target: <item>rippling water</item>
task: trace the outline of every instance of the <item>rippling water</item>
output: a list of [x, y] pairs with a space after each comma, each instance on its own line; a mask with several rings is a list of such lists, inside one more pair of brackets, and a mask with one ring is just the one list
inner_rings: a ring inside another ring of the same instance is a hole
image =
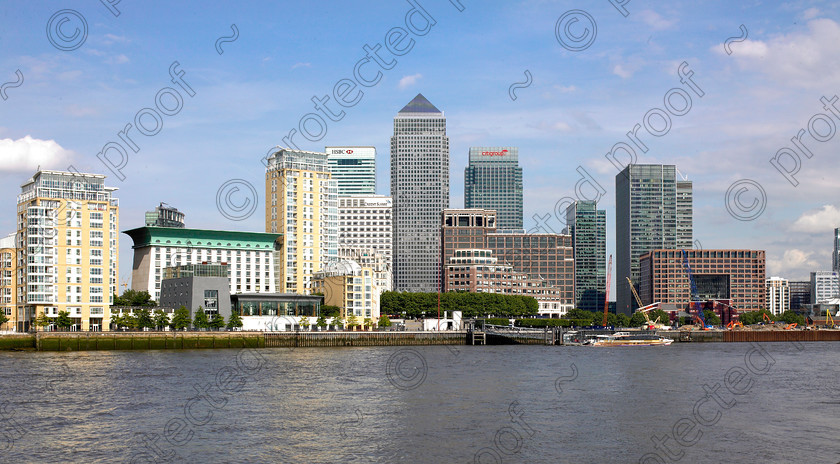
[[764, 356], [751, 343], [677, 344], [667, 347], [604, 348], [531, 346], [326, 348], [66, 353], [0, 353], [0, 461], [5, 462], [307, 462], [514, 463], [696, 462], [833, 463], [840, 461], [840, 368], [837, 363], [840, 343], [766, 344]]

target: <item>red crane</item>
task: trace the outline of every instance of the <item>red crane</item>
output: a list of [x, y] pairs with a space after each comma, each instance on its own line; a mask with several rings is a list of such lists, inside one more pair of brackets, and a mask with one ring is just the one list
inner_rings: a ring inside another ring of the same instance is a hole
[[608, 318], [608, 302], [610, 286], [611, 278], [611, 271], [612, 255], [610, 255], [606, 278], [605, 300], [604, 305], [603, 323], [601, 324], [605, 327], [607, 326]]

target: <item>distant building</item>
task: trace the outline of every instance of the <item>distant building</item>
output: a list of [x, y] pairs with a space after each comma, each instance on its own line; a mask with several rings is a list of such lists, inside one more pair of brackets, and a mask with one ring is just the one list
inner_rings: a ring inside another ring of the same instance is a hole
[[18, 290], [18, 314], [16, 318], [19, 331], [29, 331], [31, 321], [40, 313], [56, 318], [59, 312], [66, 311], [73, 322], [70, 331], [99, 331], [109, 329], [112, 297], [118, 291], [119, 253], [118, 240], [119, 202], [114, 193], [118, 188], [105, 186], [105, 175], [41, 170], [22, 184], [17, 206]]
[[391, 194], [393, 198], [393, 220], [394, 260], [393, 265], [394, 289], [398, 291], [435, 292], [440, 288], [441, 278], [439, 214], [449, 206], [449, 139], [446, 132], [446, 119], [443, 112], [430, 103], [422, 94], [419, 94], [394, 117], [394, 131], [391, 140]]
[[446, 209], [441, 212], [441, 254], [440, 263], [443, 268], [449, 264], [450, 258], [454, 256], [457, 249], [487, 249], [487, 235], [496, 232], [497, 217], [495, 210], [472, 208], [470, 209]]
[[147, 212], [145, 214], [145, 223], [146, 227], [162, 227], [185, 228], [185, 214], [172, 207], [161, 202], [159, 206], [153, 211]]
[[380, 315], [380, 292], [376, 285], [373, 270], [369, 268], [363, 268], [354, 261], [341, 261], [331, 264], [315, 275], [314, 285], [315, 291], [324, 294], [324, 305], [338, 306], [341, 310], [341, 317], [348, 317], [355, 315], [360, 325], [366, 317], [377, 321]]
[[392, 238], [392, 209], [393, 203], [391, 197], [379, 195], [357, 195], [338, 198], [338, 239], [339, 257], [345, 257], [356, 252], [372, 256], [376, 254], [382, 255], [385, 259], [389, 274], [391, 272], [393, 243]]
[[575, 299], [577, 308], [593, 311], [603, 307], [605, 298], [606, 278], [606, 210], [598, 210], [595, 201], [584, 200], [573, 203], [566, 208], [566, 228], [572, 239], [572, 244], [574, 252], [575, 274]]
[[819, 304], [828, 303], [832, 300], [840, 297], [840, 273], [833, 271], [815, 271], [810, 274], [811, 297], [810, 297], [812, 304]]
[[376, 149], [372, 146], [347, 146], [343, 147], [326, 147], [325, 151], [328, 157], [328, 165], [332, 177], [336, 182], [336, 192], [337, 196], [360, 195], [374, 195], [376, 184]]
[[231, 314], [230, 285], [229, 276], [230, 270], [228, 265], [210, 264], [191, 264], [165, 269], [165, 275], [161, 285], [160, 299], [158, 306], [171, 310], [176, 310], [182, 306], [186, 307], [190, 312], [190, 317], [194, 318], [199, 306], [211, 317], [216, 314], [222, 315], [227, 322]]
[[502, 229], [523, 229], [523, 172], [518, 163], [518, 147], [471, 147], [469, 153], [469, 165], [465, 168], [464, 195], [465, 208], [475, 208], [495, 210], [497, 215], [497, 228]]
[[0, 330], [8, 330], [13, 331], [17, 329], [18, 313], [16, 306], [17, 302], [17, 267], [18, 251], [17, 247], [16, 234], [12, 233], [6, 237], [0, 239], [0, 313], [4, 314], [9, 320], [4, 324], [0, 325]]
[[810, 281], [789, 281], [790, 299], [790, 309], [796, 311], [804, 309], [806, 305], [810, 305], [812, 303], [811, 298], [811, 285]]
[[[132, 290], [147, 291], [155, 301], [160, 301], [162, 281], [165, 277], [165, 269], [186, 265], [215, 264], [229, 267], [229, 294], [246, 293], [274, 293], [276, 280], [275, 267], [275, 250], [281, 234], [177, 228], [143, 227], [123, 232], [133, 239], [134, 257], [132, 279]], [[183, 272], [189, 268], [180, 267], [178, 272]]]
[[779, 315], [790, 309], [790, 288], [788, 280], [778, 277], [772, 277], [766, 280], [767, 296], [767, 309], [774, 315]]
[[390, 257], [386, 257], [383, 253], [369, 250], [352, 249], [339, 248], [339, 261], [351, 260], [356, 262], [363, 268], [369, 268], [373, 270], [375, 283], [380, 293], [392, 290], [392, 274]]
[[643, 254], [659, 249], [693, 249], [692, 196], [692, 182], [679, 180], [676, 165], [656, 165], [630, 164], [616, 176], [616, 259], [617, 311], [629, 315], [636, 307], [625, 278], [630, 278], [638, 289], [640, 280], [639, 260]]
[[574, 306], [565, 301], [563, 291], [559, 288], [548, 286], [546, 280], [532, 277], [525, 273], [517, 271], [509, 264], [499, 263], [491, 250], [471, 249], [457, 249], [446, 266], [444, 273], [444, 292], [451, 292], [465, 291], [472, 293], [487, 293], [530, 296], [536, 299], [539, 305], [538, 314], [553, 317], [560, 317]]
[[309, 294], [312, 288], [312, 275], [329, 263], [338, 260], [338, 209], [336, 185], [329, 172], [327, 154], [282, 148], [269, 156], [266, 174], [266, 233], [282, 233], [282, 245], [278, 251], [275, 272], [278, 278], [275, 292], [284, 293]]
[[833, 262], [832, 270], [836, 272], [840, 272], [840, 228], [834, 228], [834, 246], [832, 258]]
[[[701, 301], [715, 300], [735, 307], [739, 312], [754, 311], [766, 308], [766, 275], [765, 250], [686, 250], [696, 285], [698, 295]], [[679, 310], [689, 308], [691, 300], [691, 292], [689, 279], [683, 266], [682, 250], [653, 249], [640, 257], [641, 276], [639, 290], [640, 297], [645, 305], [657, 302], [662, 303], [665, 310]], [[617, 287], [630, 287], [625, 283], [617, 282]]]

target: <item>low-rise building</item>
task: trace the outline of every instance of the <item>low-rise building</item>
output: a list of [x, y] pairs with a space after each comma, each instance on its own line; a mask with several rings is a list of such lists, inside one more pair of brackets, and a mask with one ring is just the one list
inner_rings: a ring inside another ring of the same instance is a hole
[[377, 321], [380, 315], [380, 293], [376, 283], [373, 270], [369, 268], [364, 268], [354, 261], [345, 260], [328, 265], [314, 276], [314, 291], [324, 295], [324, 305], [338, 306], [341, 310], [341, 316], [348, 318], [355, 315], [360, 323], [367, 318]]
[[209, 315], [221, 314], [227, 321], [231, 314], [231, 307], [229, 277], [229, 266], [225, 265], [188, 265], [166, 268], [162, 282], [159, 306], [171, 310], [175, 310], [183, 306], [190, 310], [190, 318], [194, 318], [196, 310], [200, 307]]
[[[726, 302], [740, 312], [761, 310], [766, 308], [766, 287], [765, 250], [745, 250], [685, 250], [694, 278], [700, 300]], [[643, 254], [640, 259], [641, 278], [639, 292], [640, 297], [644, 305], [659, 302], [666, 311], [688, 308], [691, 298], [691, 290], [688, 276], [683, 264], [683, 250], [675, 249], [657, 249]]]
[[573, 308], [573, 303], [562, 300], [562, 289], [549, 286], [544, 279], [532, 277], [525, 273], [514, 270], [512, 265], [500, 263], [491, 250], [481, 249], [457, 249], [449, 260], [444, 273], [444, 291], [449, 292], [465, 291], [472, 293], [493, 293], [511, 295], [522, 295], [534, 297], [539, 305], [538, 314], [553, 317], [560, 317]]

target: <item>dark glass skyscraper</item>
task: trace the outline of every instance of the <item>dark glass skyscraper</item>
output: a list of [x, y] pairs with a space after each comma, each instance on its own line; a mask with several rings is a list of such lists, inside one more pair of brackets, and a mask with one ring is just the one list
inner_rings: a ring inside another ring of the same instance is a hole
[[518, 164], [518, 147], [470, 147], [469, 164], [465, 169], [465, 208], [479, 208], [497, 210], [497, 229], [523, 229], [523, 192], [522, 169]]
[[692, 199], [692, 185], [690, 181], [678, 180], [676, 167], [672, 165], [649, 165], [636, 164], [628, 166], [616, 176], [616, 275], [617, 311], [628, 314], [636, 307], [627, 280], [628, 276], [638, 290], [640, 279], [639, 257], [643, 254], [656, 249], [691, 249], [693, 244]]
[[575, 267], [575, 303], [577, 308], [593, 311], [603, 309], [606, 281], [606, 210], [598, 210], [595, 201], [585, 200], [573, 203], [566, 209], [566, 221], [568, 232], [572, 237]]

